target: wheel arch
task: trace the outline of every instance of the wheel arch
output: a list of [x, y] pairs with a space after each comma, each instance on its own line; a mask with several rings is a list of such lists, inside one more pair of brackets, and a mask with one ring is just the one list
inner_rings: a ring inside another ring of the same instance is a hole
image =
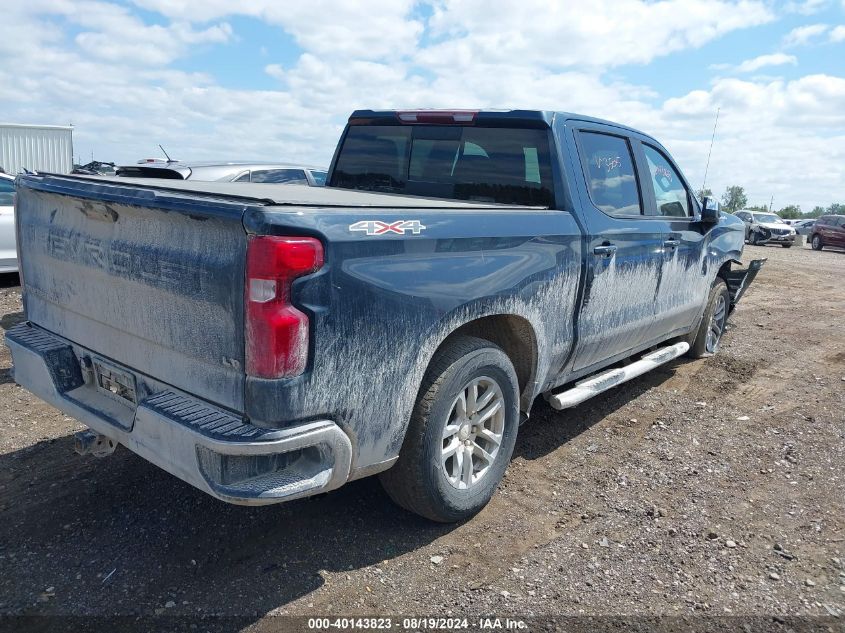
[[510, 359], [516, 372], [520, 394], [520, 410], [525, 412], [529, 410], [535, 396], [539, 350], [536, 331], [527, 318], [514, 314], [490, 314], [465, 322], [448, 334], [439, 344], [432, 357], [457, 336], [465, 335], [487, 340], [501, 348]]

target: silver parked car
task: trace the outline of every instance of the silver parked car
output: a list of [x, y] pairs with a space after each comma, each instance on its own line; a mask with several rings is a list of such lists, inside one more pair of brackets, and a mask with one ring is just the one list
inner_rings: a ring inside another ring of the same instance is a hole
[[805, 235], [809, 236], [812, 232], [813, 227], [816, 223], [816, 219], [814, 218], [812, 219], [807, 219], [797, 220], [793, 222], [791, 226], [794, 228], [799, 235]]
[[14, 176], [0, 172], [0, 273], [17, 272], [18, 266], [16, 243], [14, 209], [14, 197], [15, 191]]
[[168, 161], [151, 159], [142, 161], [135, 165], [125, 165], [117, 168], [117, 177], [153, 178], [206, 181], [274, 183], [279, 184], [306, 184], [312, 186], [325, 186], [327, 170], [320, 168], [288, 164], [248, 162], [200, 162]]
[[744, 222], [746, 231], [746, 242], [754, 245], [779, 244], [785, 248], [791, 247], [795, 241], [796, 235], [796, 230], [786, 224], [783, 219], [773, 213], [741, 210], [734, 214]]

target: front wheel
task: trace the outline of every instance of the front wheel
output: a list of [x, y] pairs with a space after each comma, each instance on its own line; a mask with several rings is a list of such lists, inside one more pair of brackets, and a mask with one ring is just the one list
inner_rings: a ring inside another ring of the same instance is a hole
[[820, 252], [823, 248], [821, 237], [818, 235], [814, 235], [812, 238], [811, 245], [812, 249]]
[[518, 384], [514, 368], [507, 355], [498, 347], [486, 340], [459, 335], [435, 355], [424, 378], [397, 464], [380, 476], [383, 487], [396, 504], [429, 519], [440, 522], [456, 522], [473, 516], [489, 502], [503, 476], [512, 455], [518, 429]]
[[721, 278], [717, 278], [711, 289], [701, 322], [689, 350], [688, 355], [693, 358], [701, 358], [713, 355], [718, 351], [721, 339], [726, 326], [730, 302], [730, 297], [726, 283]]

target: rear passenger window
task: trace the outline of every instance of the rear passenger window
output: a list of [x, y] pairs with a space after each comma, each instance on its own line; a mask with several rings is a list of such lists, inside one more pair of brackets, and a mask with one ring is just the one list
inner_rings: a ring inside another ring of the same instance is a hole
[[690, 217], [690, 205], [688, 192], [676, 170], [663, 154], [651, 146], [644, 144], [643, 147], [651, 176], [656, 200], [656, 207], [659, 215], [673, 217]]
[[630, 147], [626, 139], [606, 134], [590, 132], [579, 132], [583, 153], [583, 166], [592, 201], [600, 210], [611, 215], [641, 215], [642, 211], [640, 195]]

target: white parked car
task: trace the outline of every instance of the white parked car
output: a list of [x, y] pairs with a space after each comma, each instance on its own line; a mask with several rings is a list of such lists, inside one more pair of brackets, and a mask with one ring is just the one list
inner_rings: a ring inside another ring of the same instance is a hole
[[783, 219], [773, 213], [744, 210], [735, 212], [735, 216], [739, 218], [746, 224], [746, 242], [755, 245], [778, 244], [785, 248], [791, 247], [795, 241], [796, 231], [785, 223]]
[[14, 176], [0, 172], [0, 273], [14, 272], [18, 270], [14, 216], [14, 195], [15, 191]]

